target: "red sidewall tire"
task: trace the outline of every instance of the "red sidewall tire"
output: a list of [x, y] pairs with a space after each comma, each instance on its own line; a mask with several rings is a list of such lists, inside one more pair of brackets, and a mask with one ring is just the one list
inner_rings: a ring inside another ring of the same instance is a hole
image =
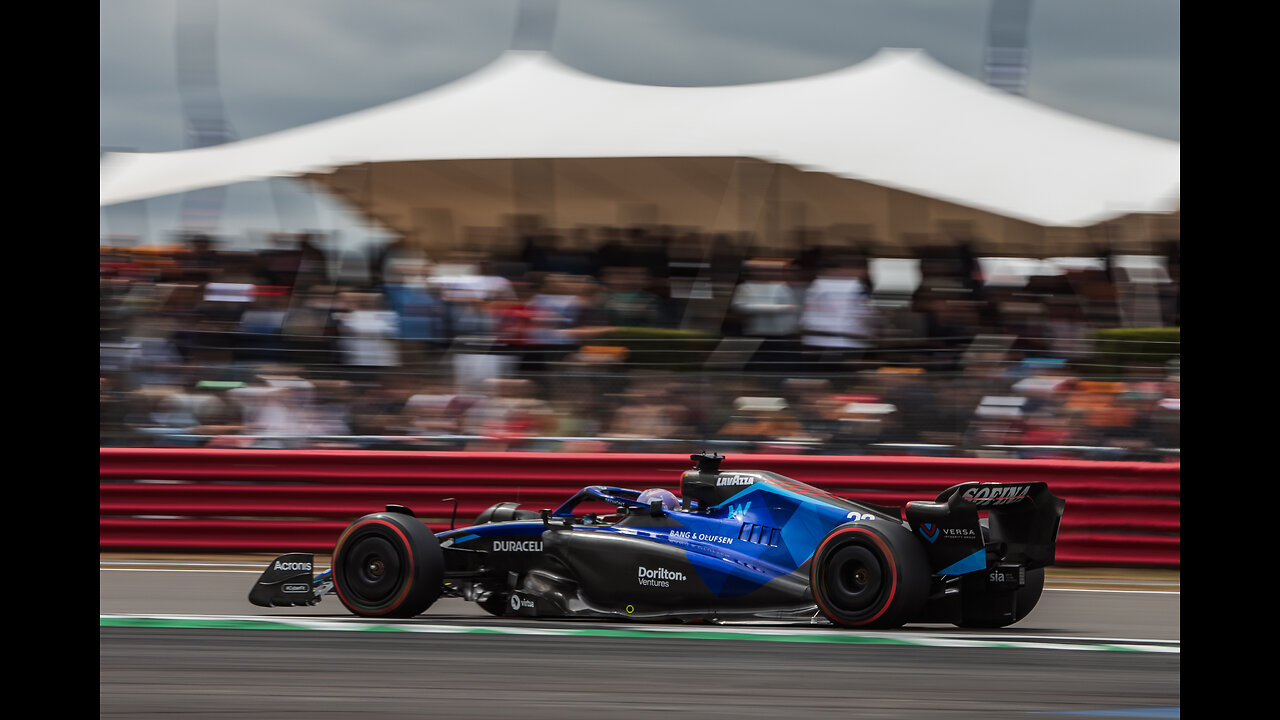
[[830, 532], [818, 546], [811, 561], [810, 578], [812, 592], [820, 611], [833, 623], [844, 627], [875, 628], [896, 628], [919, 614], [927, 598], [930, 576], [927, 560], [918, 543], [903, 528], [873, 526], [865, 524], [843, 525]]
[[334, 587], [343, 605], [356, 615], [367, 617], [412, 617], [426, 610], [441, 595], [443, 576], [443, 555], [437, 539], [429, 529], [415, 518], [397, 513], [378, 513], [363, 517], [348, 526], [335, 545], [332, 562]]

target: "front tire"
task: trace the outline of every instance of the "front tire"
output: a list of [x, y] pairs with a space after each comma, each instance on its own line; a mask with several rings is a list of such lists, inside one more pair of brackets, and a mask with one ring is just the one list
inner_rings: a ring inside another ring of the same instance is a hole
[[895, 628], [919, 615], [928, 596], [930, 572], [926, 556], [916, 540], [901, 526], [853, 523], [838, 527], [825, 537], [815, 552], [810, 569], [811, 589], [819, 608], [828, 619], [836, 625], [861, 628]]
[[354, 614], [365, 617], [407, 618], [420, 614], [432, 605], [443, 590], [443, 553], [434, 534], [417, 519], [400, 513], [386, 512], [364, 516], [347, 527], [335, 545], [332, 562], [334, 587], [342, 603]]

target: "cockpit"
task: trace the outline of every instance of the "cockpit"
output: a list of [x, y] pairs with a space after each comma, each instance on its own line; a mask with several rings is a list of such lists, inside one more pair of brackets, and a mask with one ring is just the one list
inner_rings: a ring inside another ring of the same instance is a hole
[[[685, 472], [681, 479], [681, 497], [664, 488], [653, 488], [641, 491], [625, 488], [599, 485], [584, 487], [555, 510], [540, 513], [544, 522], [568, 525], [612, 525], [628, 517], [644, 516], [659, 517], [667, 513], [686, 512], [698, 512], [716, 505], [722, 498], [725, 488], [718, 488], [719, 466], [724, 456], [714, 453], [698, 453], [689, 457], [696, 462], [695, 468]], [[583, 507], [591, 509], [586, 512], [579, 512]], [[754, 482], [754, 477], [743, 482]]]

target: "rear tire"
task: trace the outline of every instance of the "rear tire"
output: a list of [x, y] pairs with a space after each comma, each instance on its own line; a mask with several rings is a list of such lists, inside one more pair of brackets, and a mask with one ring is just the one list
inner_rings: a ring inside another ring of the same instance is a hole
[[433, 604], [443, 591], [443, 553], [434, 534], [417, 519], [400, 513], [386, 512], [368, 515], [357, 520], [344, 531], [335, 545], [332, 562], [334, 586], [341, 601], [353, 614], [365, 617], [407, 618], [420, 614]]
[[918, 616], [927, 599], [931, 574], [925, 553], [916, 540], [902, 526], [855, 523], [838, 527], [829, 533], [819, 545], [811, 562], [810, 577], [812, 592], [820, 610], [834, 624], [847, 627], [870, 628], [895, 628]]

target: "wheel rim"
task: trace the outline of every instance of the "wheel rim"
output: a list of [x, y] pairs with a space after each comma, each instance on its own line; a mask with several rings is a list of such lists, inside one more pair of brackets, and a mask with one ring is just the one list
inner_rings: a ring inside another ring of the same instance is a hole
[[878, 606], [884, 587], [884, 574], [879, 558], [867, 548], [855, 544], [838, 549], [832, 556], [826, 566], [828, 581], [826, 589], [829, 602], [838, 610], [848, 613], [860, 613]]
[[400, 555], [395, 546], [384, 538], [370, 535], [362, 537], [354, 541], [347, 556], [342, 575], [345, 580], [343, 589], [351, 595], [352, 599], [364, 605], [377, 606], [391, 599], [402, 584]]

